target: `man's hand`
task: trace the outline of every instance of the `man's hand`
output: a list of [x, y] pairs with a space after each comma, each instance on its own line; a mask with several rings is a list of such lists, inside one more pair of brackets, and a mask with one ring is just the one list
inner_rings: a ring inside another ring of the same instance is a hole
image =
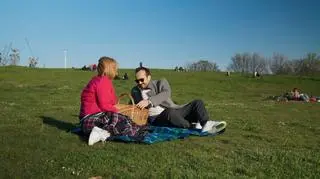
[[146, 107], [150, 104], [149, 101], [150, 100], [143, 100], [139, 102], [136, 106], [141, 109], [145, 108]]

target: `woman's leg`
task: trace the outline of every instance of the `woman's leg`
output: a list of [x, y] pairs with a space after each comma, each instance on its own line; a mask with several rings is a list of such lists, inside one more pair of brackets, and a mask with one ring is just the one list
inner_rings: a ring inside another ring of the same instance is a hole
[[109, 112], [104, 112], [97, 115], [92, 115], [90, 116], [82, 122], [82, 129], [84, 133], [88, 135], [92, 131], [93, 127], [97, 126], [98, 127], [107, 131], [111, 133], [111, 135], [125, 135], [132, 136], [141, 135], [141, 133], [145, 133], [142, 131], [147, 131], [147, 127], [145, 126], [140, 126], [136, 124], [127, 116], [123, 115], [119, 113]]
[[97, 113], [99, 114], [94, 114], [86, 117], [86, 119], [83, 119], [82, 123], [81, 121], [82, 132], [83, 130], [84, 134], [89, 135], [93, 128], [93, 127], [97, 126], [98, 127], [106, 130], [109, 122], [109, 119], [106, 113]]
[[105, 128], [113, 135], [121, 135], [136, 136], [142, 134], [140, 133], [147, 130], [146, 126], [140, 126], [134, 123], [128, 116], [120, 114], [121, 113], [114, 113], [108, 112], [108, 115], [111, 120], [110, 124]]

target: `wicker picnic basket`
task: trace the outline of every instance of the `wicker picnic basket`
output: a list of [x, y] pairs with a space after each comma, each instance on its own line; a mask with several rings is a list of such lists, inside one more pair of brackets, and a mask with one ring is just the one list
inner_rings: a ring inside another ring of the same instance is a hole
[[[119, 114], [120, 113], [129, 117], [133, 120], [133, 122], [139, 125], [146, 125], [147, 123], [148, 113], [148, 109], [140, 109], [137, 107], [136, 107], [133, 99], [131, 95], [127, 93], [122, 93], [118, 98], [118, 102], [116, 105], [116, 106], [119, 110]], [[132, 103], [132, 105], [126, 104], [120, 104], [120, 99], [124, 98], [125, 96], [129, 97]]]

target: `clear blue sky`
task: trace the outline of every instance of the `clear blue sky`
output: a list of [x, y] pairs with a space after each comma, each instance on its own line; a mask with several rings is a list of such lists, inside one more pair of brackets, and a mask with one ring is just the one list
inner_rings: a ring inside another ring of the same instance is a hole
[[298, 58], [309, 52], [315, 52], [320, 53], [320, 1], [270, 0], [120, 0], [116, 1], [106, 0], [25, 0], [17, 1], [1, 0], [0, 9], [1, 13], [0, 18], [0, 49], [12, 42], [13, 46], [21, 49], [21, 65], [27, 65], [27, 59], [30, 54], [24, 38], [28, 37], [34, 55], [39, 57], [41, 68], [44, 63], [46, 67], [64, 67], [64, 56], [63, 49], [68, 49], [68, 66], [80, 67], [86, 64], [96, 63], [99, 57], [104, 55], [114, 57], [119, 63], [121, 68], [133, 68], [138, 66], [141, 60], [146, 67], [157, 68], [172, 68], [177, 65], [181, 65], [201, 59], [217, 62], [220, 67], [225, 68], [230, 61], [230, 57], [237, 52], [257, 52], [265, 56], [270, 56], [275, 52], [279, 52], [291, 58]]

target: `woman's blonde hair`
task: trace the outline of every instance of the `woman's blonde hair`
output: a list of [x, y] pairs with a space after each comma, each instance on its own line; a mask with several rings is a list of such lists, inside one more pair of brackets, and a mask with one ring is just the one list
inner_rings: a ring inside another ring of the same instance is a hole
[[118, 66], [117, 62], [113, 58], [104, 56], [99, 59], [97, 71], [98, 71], [98, 76], [106, 76], [110, 79], [114, 79], [117, 74]]

